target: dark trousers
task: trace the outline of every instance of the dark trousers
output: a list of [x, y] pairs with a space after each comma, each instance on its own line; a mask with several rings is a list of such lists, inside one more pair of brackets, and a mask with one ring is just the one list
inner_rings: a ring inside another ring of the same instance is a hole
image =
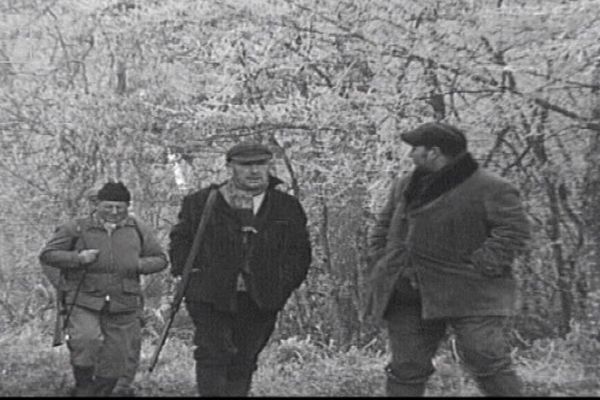
[[234, 313], [218, 311], [211, 304], [200, 302], [187, 302], [186, 307], [195, 327], [194, 343], [196, 347], [194, 353], [198, 391], [201, 396], [211, 397], [222, 396], [248, 396], [251, 384], [252, 376], [257, 367], [257, 359], [259, 354], [265, 346], [274, 329], [277, 314], [261, 311], [246, 292], [237, 292], [238, 312]]
[[387, 375], [386, 391], [389, 396], [416, 396], [424, 394], [426, 381], [434, 371], [432, 360], [450, 325], [454, 329], [459, 356], [464, 365], [474, 378], [484, 395], [501, 396], [520, 396], [522, 383], [512, 368], [510, 349], [505, 332], [508, 317], [500, 316], [479, 316], [425, 320], [421, 319], [421, 305], [418, 291], [412, 289], [407, 281], [398, 284], [385, 315], [387, 322], [392, 358], [386, 369]]

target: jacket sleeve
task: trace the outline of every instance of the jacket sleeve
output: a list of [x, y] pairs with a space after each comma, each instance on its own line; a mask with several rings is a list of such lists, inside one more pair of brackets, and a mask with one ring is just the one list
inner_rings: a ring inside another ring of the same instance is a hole
[[42, 264], [61, 269], [70, 269], [79, 268], [81, 265], [79, 261], [78, 252], [74, 247], [78, 237], [77, 233], [76, 222], [72, 221], [58, 227], [51, 238], [46, 244], [39, 255], [39, 259]]
[[179, 276], [182, 274], [184, 265], [192, 244], [194, 235], [192, 215], [192, 198], [189, 196], [185, 196], [183, 200], [180, 210], [178, 214], [178, 222], [173, 226], [169, 235], [170, 240], [169, 249], [168, 251], [171, 264], [171, 274], [174, 276]]
[[285, 286], [287, 291], [290, 292], [299, 287], [306, 278], [312, 258], [311, 252], [312, 250], [309, 235], [307, 228], [307, 218], [302, 206], [298, 200], [294, 199], [295, 202], [292, 213], [292, 223], [290, 229], [290, 243], [288, 243], [288, 252], [285, 258]]
[[167, 256], [158, 240], [148, 225], [144, 224], [137, 220], [138, 227], [140, 232], [143, 237], [143, 248], [140, 257], [139, 274], [150, 274], [162, 271], [166, 268], [168, 263]]
[[383, 207], [376, 215], [376, 219], [374, 224], [370, 231], [368, 239], [369, 246], [368, 259], [368, 265], [374, 265], [384, 254], [391, 220], [401, 195], [401, 179], [396, 179], [393, 183]]
[[474, 251], [471, 257], [472, 262], [484, 274], [490, 276], [500, 276], [510, 269], [512, 263], [516, 257], [527, 245], [530, 235], [529, 223], [523, 209], [518, 190], [513, 185], [503, 181], [495, 190], [486, 190], [484, 194], [484, 203], [489, 234], [481, 247]]

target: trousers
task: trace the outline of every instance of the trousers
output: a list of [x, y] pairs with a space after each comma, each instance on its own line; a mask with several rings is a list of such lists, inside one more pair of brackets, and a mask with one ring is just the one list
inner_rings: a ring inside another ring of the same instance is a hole
[[202, 396], [218, 397], [223, 396], [247, 396], [250, 390], [252, 376], [257, 367], [258, 356], [265, 346], [274, 330], [277, 314], [260, 310], [256, 304], [245, 291], [239, 291], [237, 295], [237, 313], [217, 311], [211, 304], [202, 302], [186, 302], [186, 307], [195, 327], [194, 340], [195, 347], [194, 354], [198, 392]]
[[432, 360], [446, 334], [447, 328], [452, 327], [455, 333], [458, 353], [466, 369], [474, 378], [484, 394], [495, 396], [521, 396], [522, 384], [513, 369], [509, 344], [505, 333], [508, 321], [507, 316], [473, 316], [425, 320], [421, 318], [420, 294], [406, 282], [397, 286], [385, 314], [392, 357], [386, 368], [387, 375], [386, 390], [389, 396], [423, 395], [426, 381], [434, 371]]
[[119, 378], [125, 371], [128, 358], [137, 351], [133, 345], [141, 334], [139, 317], [137, 312], [108, 313], [105, 308], [99, 311], [78, 306], [74, 306], [66, 328], [69, 338], [67, 344], [70, 351], [71, 365], [81, 367], [94, 367], [94, 375], [109, 378]]

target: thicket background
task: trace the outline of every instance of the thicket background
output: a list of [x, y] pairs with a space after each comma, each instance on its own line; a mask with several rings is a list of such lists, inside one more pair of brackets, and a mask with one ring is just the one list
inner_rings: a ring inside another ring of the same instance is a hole
[[[165, 246], [183, 194], [224, 178], [224, 150], [243, 137], [261, 140], [276, 150], [277, 175], [286, 182], [285, 189], [298, 196], [308, 213], [314, 259], [308, 280], [294, 295], [280, 317], [268, 357], [284, 352], [281, 362], [304, 377], [291, 383], [280, 369], [255, 385], [254, 394], [376, 394], [382, 391], [380, 367], [385, 361], [385, 339], [379, 326], [358, 318], [368, 227], [394, 177], [412, 168], [397, 133], [429, 120], [444, 120], [466, 130], [472, 152], [482, 165], [505, 176], [520, 187], [535, 236], [529, 252], [514, 266], [519, 284], [519, 312], [511, 332], [516, 354], [530, 380], [547, 386], [554, 381], [540, 371], [547, 367], [559, 383], [596, 381], [600, 308], [600, 96], [600, 3], [593, 0], [449, 0], [441, 1], [335, 0], [120, 0], [4, 0], [0, 5], [0, 233], [0, 346], [15, 357], [0, 362], [5, 377], [12, 376], [15, 386], [0, 383], [0, 393], [33, 393], [18, 385], [25, 346], [34, 365], [58, 356], [49, 349], [54, 292], [38, 266], [37, 254], [58, 223], [86, 211], [85, 190], [109, 178], [123, 180], [133, 192], [133, 212], [154, 226]], [[146, 278], [147, 318], [145, 346], [151, 346], [161, 325], [172, 287], [168, 272]], [[348, 372], [347, 357], [360, 354], [356, 376], [374, 377], [366, 392], [322, 374], [300, 372], [314, 361], [296, 355], [317, 354], [319, 372], [336, 364], [338, 380]], [[189, 340], [189, 322], [183, 312], [173, 332], [184, 344]], [[457, 371], [443, 350], [439, 371]], [[460, 388], [453, 392], [441, 383], [432, 393], [470, 394]], [[14, 334], [31, 331], [31, 337], [18, 346]], [[302, 392], [310, 378], [317, 381], [313, 392]], [[269, 389], [279, 378], [289, 386], [285, 389]]]

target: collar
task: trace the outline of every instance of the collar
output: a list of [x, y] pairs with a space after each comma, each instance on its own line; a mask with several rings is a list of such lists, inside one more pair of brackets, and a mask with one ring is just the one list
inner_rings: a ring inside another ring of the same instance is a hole
[[252, 201], [253, 199], [253, 214], [256, 215], [262, 204], [266, 194], [266, 192], [263, 192], [259, 194], [254, 196], [253, 195]]
[[[100, 228], [105, 229], [105, 224], [106, 222], [100, 218], [96, 212], [93, 212], [90, 216], [90, 221], [91, 219], [92, 226]], [[135, 222], [132, 216], [131, 215], [127, 215], [127, 217], [115, 224], [117, 226], [115, 227], [131, 226], [135, 226]]]
[[437, 171], [429, 173], [417, 170], [413, 172], [404, 194], [406, 201], [407, 209], [414, 209], [432, 201], [463, 182], [473, 174], [479, 167], [477, 162], [473, 158], [470, 153], [466, 152], [459, 156], [452, 162]]

